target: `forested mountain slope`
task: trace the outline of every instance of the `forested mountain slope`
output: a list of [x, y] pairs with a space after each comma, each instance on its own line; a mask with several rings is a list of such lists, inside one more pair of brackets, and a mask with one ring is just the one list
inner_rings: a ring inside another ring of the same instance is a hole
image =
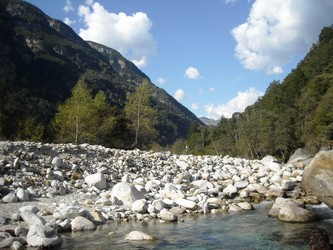
[[[44, 130], [43, 135], [43, 140], [50, 140], [54, 137], [51, 122], [57, 110], [58, 105], [64, 102], [70, 95], [73, 87], [79, 79], [84, 79], [94, 95], [99, 91], [105, 92], [109, 104], [115, 107], [118, 116], [122, 116], [127, 94], [135, 91], [138, 86], [146, 79], [151, 86], [153, 93], [152, 104], [158, 112], [158, 121], [157, 128], [160, 134], [157, 142], [162, 145], [172, 144], [177, 138], [186, 136], [191, 123], [202, 124], [197, 117], [164, 91], [152, 84], [147, 76], [132, 63], [128, 61], [118, 52], [104, 46], [82, 40], [71, 28], [60, 21], [50, 18], [33, 5], [20, 0], [0, 0], [0, 139], [29, 139], [27, 124], [31, 127], [42, 126]], [[121, 125], [118, 129], [126, 129]], [[126, 134], [119, 131], [119, 135]], [[121, 138], [125, 140], [129, 138]]]
[[315, 152], [322, 147], [333, 147], [333, 26], [323, 28], [318, 41], [305, 57], [289, 75], [281, 82], [275, 81], [271, 83], [266, 92], [257, 102], [250, 106], [242, 113], [235, 113], [230, 119], [222, 118], [216, 129], [196, 128], [190, 137], [190, 146], [194, 152], [232, 154], [247, 157], [261, 157], [269, 154], [274, 155], [282, 159], [287, 159], [291, 152], [300, 147], [304, 147]]

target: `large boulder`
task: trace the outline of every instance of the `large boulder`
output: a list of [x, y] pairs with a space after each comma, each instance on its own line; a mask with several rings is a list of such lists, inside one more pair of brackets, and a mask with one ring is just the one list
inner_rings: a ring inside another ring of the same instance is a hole
[[304, 204], [302, 203], [289, 198], [277, 197], [279, 198], [276, 198], [275, 202], [270, 210], [268, 214], [269, 217], [273, 217], [278, 218], [280, 213], [280, 210], [285, 207], [304, 207]]
[[333, 180], [333, 151], [321, 151], [316, 154], [312, 161], [305, 167], [303, 175], [303, 180], [301, 186], [301, 188], [305, 190], [308, 194], [317, 196], [319, 200], [323, 202], [333, 210], [333, 184], [332, 186]]
[[121, 183], [117, 183], [112, 189], [111, 194], [112, 201], [113, 199], [122, 204], [116, 204], [119, 205], [125, 205], [132, 206], [132, 205], [136, 200], [145, 199], [144, 194], [136, 189], [132, 184], [124, 182], [119, 182]]
[[313, 156], [310, 152], [305, 149], [301, 148], [299, 148], [291, 155], [288, 161], [288, 163], [289, 163], [300, 166], [301, 167], [307, 165], [311, 160]]
[[279, 220], [286, 222], [295, 222], [299, 223], [304, 222], [310, 222], [318, 218], [317, 217], [315, 214], [308, 210], [300, 207], [292, 206], [286, 206], [282, 208], [281, 209], [279, 213]]
[[40, 225], [37, 224], [30, 226], [29, 231], [27, 237], [27, 242], [29, 246], [42, 248], [47, 247], [53, 247], [58, 246], [62, 244], [62, 238], [60, 237], [55, 229], [48, 225]]

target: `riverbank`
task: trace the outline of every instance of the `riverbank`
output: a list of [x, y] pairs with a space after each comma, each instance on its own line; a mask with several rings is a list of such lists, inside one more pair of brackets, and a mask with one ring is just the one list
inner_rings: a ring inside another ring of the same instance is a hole
[[[281, 197], [291, 197], [304, 203], [310, 201], [299, 188], [305, 164], [308, 158], [299, 158], [287, 164], [279, 164], [274, 157], [268, 156], [260, 160], [250, 160], [228, 157], [210, 156], [174, 155], [169, 152], [149, 152], [137, 150], [127, 151], [86, 144], [79, 145], [69, 144], [48, 144], [25, 142], [0, 142], [0, 192], [2, 201], [0, 214], [3, 222], [0, 229], [13, 228], [24, 223], [29, 226], [29, 218], [22, 217], [22, 211], [29, 210], [40, 219], [42, 225], [48, 224], [58, 232], [95, 229], [97, 225], [105, 224], [111, 221], [147, 221], [154, 219], [173, 222], [182, 221], [182, 217], [189, 214], [214, 214], [247, 210], [253, 209], [253, 204]], [[33, 205], [17, 211], [28, 204]]]

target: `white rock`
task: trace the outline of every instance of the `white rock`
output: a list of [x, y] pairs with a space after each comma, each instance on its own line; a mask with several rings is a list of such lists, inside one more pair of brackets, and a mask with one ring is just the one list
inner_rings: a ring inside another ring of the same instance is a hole
[[237, 204], [241, 209], [246, 210], [252, 210], [255, 208], [248, 202], [241, 202]]
[[189, 164], [188, 163], [181, 160], [177, 160], [176, 163], [176, 165], [182, 169], [183, 170], [188, 170], [189, 168]]
[[131, 207], [131, 208], [134, 213], [138, 213], [142, 214], [147, 212], [147, 205], [146, 200], [142, 199], [134, 201]]
[[206, 180], [196, 180], [190, 183], [190, 185], [191, 185], [197, 189], [210, 189], [214, 188], [214, 185], [210, 182]]
[[148, 181], [145, 185], [145, 188], [148, 192], [157, 191], [160, 189], [161, 181], [157, 180], [152, 180]]
[[146, 240], [154, 240], [154, 237], [150, 235], [140, 231], [131, 231], [130, 233], [125, 236], [125, 240], [139, 241]]
[[19, 201], [29, 201], [30, 199], [29, 194], [30, 193], [22, 188], [18, 188], [16, 192], [16, 195]]
[[235, 187], [238, 189], [242, 189], [246, 188], [249, 184], [249, 182], [247, 181], [238, 181], [234, 184], [234, 188]]
[[15, 193], [10, 193], [8, 194], [2, 198], [3, 202], [8, 203], [14, 203], [18, 202], [18, 199]]
[[29, 205], [27, 206], [26, 206], [19, 208], [19, 211], [22, 212], [25, 210], [29, 210], [36, 214], [40, 211], [39, 208], [33, 205]]
[[166, 209], [164, 209], [159, 213], [159, 217], [163, 220], [173, 222], [177, 221], [178, 217], [171, 212]]
[[45, 247], [53, 247], [58, 246], [62, 244], [62, 238], [57, 234], [56, 230], [51, 227], [48, 225], [41, 225], [35, 224], [30, 226], [29, 231], [27, 237], [27, 242], [29, 246], [42, 248]]
[[51, 164], [56, 167], [60, 167], [59, 168], [63, 166], [63, 162], [61, 158], [57, 157], [54, 157], [52, 160]]
[[44, 225], [46, 223], [44, 219], [41, 217], [40, 217], [31, 211], [29, 210], [23, 210], [21, 213], [21, 217], [29, 226], [34, 225]]
[[[152, 206], [153, 206], [155, 211], [159, 212], [163, 209], [165, 208], [165, 203], [161, 200], [155, 200], [152, 202]], [[172, 202], [171, 206], [172, 206], [174, 202], [172, 201], [170, 202]]]
[[107, 186], [106, 180], [104, 176], [104, 174], [100, 173], [96, 173], [85, 177], [85, 181], [88, 185], [90, 187], [95, 187], [101, 190], [101, 189], [105, 189]]
[[96, 225], [91, 221], [84, 217], [80, 216], [79, 216], [72, 220], [71, 225], [72, 231], [77, 231], [90, 230], [94, 230], [96, 229]]
[[235, 187], [231, 184], [229, 184], [224, 190], [223, 188], [223, 193], [227, 194], [228, 196], [232, 196], [237, 193], [237, 188]]
[[140, 192], [131, 184], [123, 182], [119, 182], [121, 183], [117, 183], [112, 189], [111, 193], [111, 197], [113, 200], [116, 199], [122, 203], [122, 204], [131, 206], [132, 205], [134, 201], [138, 200], [143, 199], [145, 198], [142, 192]]
[[195, 210], [197, 208], [197, 204], [195, 202], [185, 199], [176, 199], [175, 202], [179, 205], [186, 208], [191, 210]]

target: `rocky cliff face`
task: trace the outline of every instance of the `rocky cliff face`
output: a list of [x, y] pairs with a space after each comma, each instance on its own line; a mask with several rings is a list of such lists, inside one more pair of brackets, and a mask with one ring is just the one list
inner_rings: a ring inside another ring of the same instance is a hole
[[[101, 90], [105, 92], [109, 103], [121, 109], [124, 107], [127, 93], [135, 91], [136, 87], [145, 79], [150, 82], [149, 78], [132, 63], [127, 60], [118, 52], [110, 48], [92, 42], [88, 43], [81, 39], [72, 29], [62, 22], [49, 17], [33, 5], [19, 0], [1, 0], [0, 5], [0, 45], [2, 49], [0, 53], [0, 97], [1, 101], [0, 114], [0, 126], [10, 123], [11, 127], [4, 128], [2, 137], [9, 139], [15, 134], [23, 117], [33, 117], [42, 123], [47, 124], [55, 114], [57, 105], [63, 102], [69, 97], [71, 89], [80, 78], [84, 78], [94, 94]], [[178, 138], [186, 135], [189, 127], [192, 122], [200, 123], [196, 116], [180, 104], [163, 90], [150, 83], [152, 87], [154, 92], [153, 101], [155, 107], [159, 112], [159, 120], [158, 129], [161, 135], [160, 143], [166, 145], [172, 143]]]

